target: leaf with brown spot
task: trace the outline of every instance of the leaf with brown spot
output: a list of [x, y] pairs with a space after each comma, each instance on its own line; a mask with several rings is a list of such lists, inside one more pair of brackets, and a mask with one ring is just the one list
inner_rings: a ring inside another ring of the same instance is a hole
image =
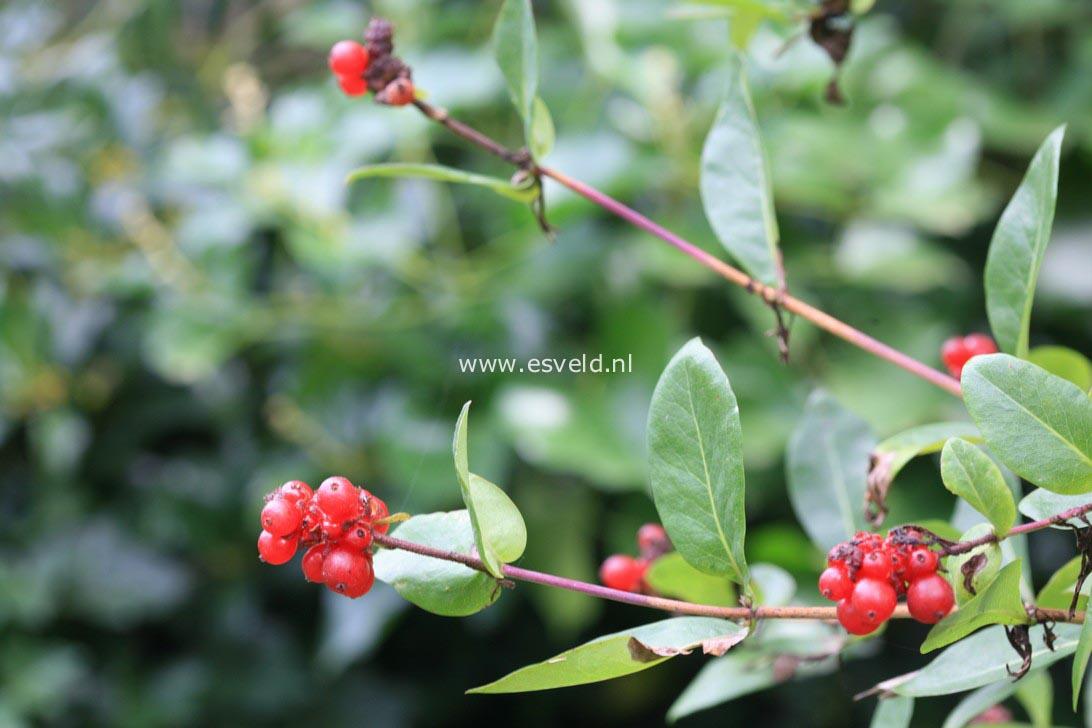
[[974, 577], [986, 566], [987, 558], [985, 554], [980, 553], [974, 555], [961, 565], [961, 571], [963, 578], [964, 588], [972, 595], [978, 595], [973, 583]]
[[[632, 636], [627, 644], [631, 657], [638, 662], [651, 662], [667, 657], [692, 654], [693, 646], [680, 647], [666, 646], [653, 646], [644, 643]], [[704, 655], [722, 656], [745, 639], [748, 633], [744, 629], [734, 633], [704, 640], [699, 643]]]
[[722, 656], [730, 649], [744, 640], [748, 633], [745, 630], [740, 632], [706, 640], [701, 643], [703, 654], [717, 656]]

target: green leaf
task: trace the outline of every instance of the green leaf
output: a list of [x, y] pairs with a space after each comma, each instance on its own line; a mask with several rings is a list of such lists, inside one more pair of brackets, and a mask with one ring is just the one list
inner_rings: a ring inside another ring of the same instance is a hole
[[552, 118], [548, 108], [541, 98], [536, 96], [532, 108], [532, 119], [529, 137], [529, 146], [533, 159], [540, 160], [546, 156], [553, 147], [555, 140], [555, 130]]
[[914, 706], [914, 699], [906, 696], [893, 696], [880, 699], [870, 724], [870, 728], [908, 728], [912, 719]]
[[751, 8], [739, 8], [733, 13], [729, 22], [729, 33], [733, 46], [740, 51], [744, 51], [749, 46], [750, 42], [767, 14], [764, 10]]
[[1083, 713], [1084, 723], [1085, 726], [1092, 726], [1092, 681], [1086, 681], [1084, 687], [1084, 694], [1083, 696], [1085, 704]]
[[870, 454], [875, 444], [875, 437], [866, 422], [842, 407], [826, 392], [817, 389], [809, 398], [789, 442], [786, 461], [788, 489], [791, 503], [798, 518], [811, 539], [824, 551], [852, 536], [858, 530], [866, 528], [863, 513], [863, 502]]
[[[1057, 570], [1048, 580], [1036, 597], [1036, 605], [1045, 609], [1068, 609], [1071, 604], [1080, 570], [1081, 557], [1077, 556], [1072, 559]], [[1082, 594], [1079, 598], [1077, 604], [1077, 610], [1084, 609], [1089, 597]]]
[[[917, 697], [952, 694], [981, 687], [998, 681], [1010, 679], [1006, 668], [1014, 670], [1020, 666], [1021, 660], [1014, 652], [1001, 625], [983, 630], [960, 641], [943, 652], [925, 667], [920, 670], [880, 683], [878, 687], [891, 690], [901, 695]], [[1038, 668], [1044, 668], [1072, 654], [1076, 650], [1080, 629], [1079, 625], [1059, 624], [1054, 627], [1056, 638], [1053, 651], [1043, 643], [1043, 626], [1033, 626], [1030, 630], [1033, 664]]]
[[[1092, 657], [1092, 619], [1086, 618], [1082, 625], [1078, 645], [1075, 652], [1072, 674], [1072, 706], [1075, 713], [1083, 681], [1090, 657]], [[1087, 599], [1092, 589], [1092, 580], [1087, 580], [1082, 590], [1082, 595]]]
[[[965, 553], [949, 556], [945, 565], [948, 572], [947, 577], [955, 593], [957, 603], [960, 607], [982, 593], [997, 576], [1005, 559], [1005, 554], [1001, 543], [991, 541], [980, 545]], [[967, 530], [959, 537], [958, 541], [973, 541], [994, 534], [993, 527], [987, 523], [979, 523]], [[964, 565], [984, 558], [984, 562], [971, 565], [974, 567], [969, 590], [963, 572]]]
[[736, 606], [738, 602], [731, 582], [727, 577], [710, 575], [694, 568], [676, 551], [654, 559], [646, 575], [646, 581], [656, 592], [666, 597], [681, 599], [695, 603], [722, 606]]
[[738, 54], [733, 54], [727, 92], [702, 151], [700, 189], [706, 215], [719, 241], [748, 274], [763, 283], [775, 286], [780, 283], [780, 267], [779, 234], [774, 209], [770, 177], [748, 88], [744, 64]]
[[746, 628], [730, 621], [701, 617], [681, 617], [664, 620], [605, 636], [560, 654], [548, 660], [518, 670], [492, 683], [472, 689], [468, 693], [496, 694], [545, 690], [597, 682], [624, 676], [652, 667], [678, 654], [686, 654], [695, 649], [717, 652], [730, 643], [736, 643], [746, 636]]
[[959, 438], [952, 438], [945, 444], [941, 458], [941, 474], [945, 487], [955, 495], [964, 499], [991, 522], [998, 536], [1002, 537], [1008, 533], [1016, 520], [1016, 504], [1000, 470], [989, 457], [975, 446]]
[[1057, 493], [1072, 494], [1092, 491], [1092, 400], [1074, 384], [1050, 374], [1036, 365], [1002, 354], [973, 357], [964, 368], [962, 378], [964, 401], [993, 453], [1012, 471], [1034, 484]]
[[1026, 359], [1054, 375], [1074, 383], [1083, 391], [1089, 391], [1092, 387], [1092, 363], [1081, 354], [1071, 349], [1060, 346], [1039, 346], [1030, 350]]
[[756, 651], [773, 658], [784, 655], [804, 658], [824, 654], [846, 658], [854, 655], [854, 651], [840, 652], [846, 645], [847, 638], [845, 632], [840, 627], [813, 620], [767, 620], [762, 623], [760, 628], [749, 638], [746, 647], [747, 654]]
[[[1048, 673], [1044, 671], [1036, 671], [1028, 674], [1018, 682], [1015, 693], [1018, 701], [1031, 719], [1033, 728], [1051, 728], [1053, 708], [1053, 684]], [[1074, 700], [1074, 711], [1076, 704]]]
[[[425, 610], [444, 616], [465, 616], [479, 611], [492, 604], [499, 595], [500, 590], [496, 581], [488, 575], [457, 563], [418, 555], [407, 551], [379, 549], [373, 560], [376, 578], [393, 586], [404, 598]], [[474, 549], [475, 541], [467, 511], [461, 510], [448, 513], [435, 513], [416, 516], [396, 528], [391, 535], [407, 541], [470, 555]]]
[[740, 12], [761, 14], [762, 16], [782, 22], [794, 22], [801, 13], [807, 13], [811, 8], [810, 0], [690, 0], [690, 4], [701, 6], [714, 6], [726, 9], [733, 17]]
[[923, 425], [896, 434], [879, 443], [872, 452], [873, 465], [869, 477], [881, 477], [889, 484], [913, 457], [939, 452], [949, 438], [962, 438], [971, 442], [982, 442], [983, 439], [975, 426], [969, 422], [943, 422]]
[[528, 138], [533, 127], [533, 104], [537, 93], [538, 77], [538, 53], [535, 26], [530, 0], [504, 0], [494, 28], [493, 41], [495, 58], [506, 81], [510, 97], [524, 123]]
[[[1030, 493], [1021, 500], [1018, 507], [1021, 513], [1033, 520], [1040, 520], [1053, 517], [1068, 510], [1092, 503], [1092, 494], [1064, 495], [1057, 494], [1042, 488], [1037, 488]], [[1084, 526], [1077, 518], [1069, 519], [1068, 523], [1078, 526]], [[1065, 525], [1057, 525], [1051, 527], [1064, 529]]]
[[1014, 693], [1021, 684], [1010, 679], [996, 682], [981, 688], [967, 695], [946, 718], [942, 728], [963, 728], [987, 709], [1002, 702]]
[[677, 550], [693, 567], [710, 574], [728, 576], [746, 589], [749, 577], [744, 552], [745, 522], [744, 501], [745, 489], [742, 450], [742, 434], [737, 403], [728, 379], [710, 350], [696, 337], [686, 344], [671, 360], [661, 376], [653, 394], [648, 417], [648, 444], [651, 488], [661, 520]]
[[868, 12], [875, 5], [875, 0], [850, 0], [850, 10], [856, 15], [862, 15]]
[[[835, 671], [839, 664], [839, 651], [845, 640], [826, 625], [814, 622], [796, 622], [770, 619], [755, 635], [748, 639], [747, 649], [708, 661], [676, 700], [667, 713], [667, 721], [671, 723], [692, 714], [767, 688], [789, 679], [798, 680]], [[821, 660], [802, 659], [793, 671], [780, 671], [778, 658], [784, 656], [810, 657], [821, 651], [829, 651], [833, 657]]]
[[386, 163], [365, 166], [357, 169], [349, 174], [347, 182], [351, 183], [365, 178], [378, 177], [415, 177], [447, 182], [475, 185], [487, 188], [501, 196], [519, 202], [529, 202], [537, 197], [539, 191], [531, 187], [524, 188], [512, 185], [508, 180], [481, 175], [439, 165], [406, 163]]
[[732, 653], [708, 662], [678, 697], [667, 712], [667, 721], [671, 723], [697, 712], [731, 701], [739, 697], [769, 688], [778, 682], [772, 661], [750, 652]]
[[987, 625], [998, 624], [1010, 625], [1027, 624], [1029, 620], [1020, 595], [1021, 561], [1017, 560], [1004, 567], [994, 580], [976, 596], [960, 606], [958, 610], [947, 616], [931, 629], [920, 649], [923, 654], [948, 645]]
[[985, 286], [987, 313], [996, 340], [1001, 351], [1023, 358], [1027, 356], [1031, 310], [1039, 271], [1045, 250], [1050, 238], [1055, 210], [1060, 151], [1065, 130], [1064, 126], [1053, 131], [1036, 153], [1021, 184], [999, 219], [989, 249], [985, 270]]
[[475, 541], [479, 555], [491, 574], [500, 579], [503, 575], [503, 565], [519, 558], [526, 547], [526, 528], [519, 510], [506, 494], [494, 484], [470, 472], [467, 453], [467, 426], [470, 401], [463, 407], [457, 422], [453, 445], [453, 452], [457, 477], [473, 529]]
[[519, 510], [505, 492], [493, 483], [471, 472], [469, 478], [469, 488], [474, 507], [480, 523], [485, 549], [491, 551], [502, 563], [510, 563], [520, 558], [525, 550], [527, 539], [525, 523]]

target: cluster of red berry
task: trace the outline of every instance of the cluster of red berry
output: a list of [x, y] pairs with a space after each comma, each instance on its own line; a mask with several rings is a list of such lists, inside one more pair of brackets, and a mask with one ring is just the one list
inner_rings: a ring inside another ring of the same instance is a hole
[[296, 480], [290, 481], [266, 496], [266, 504], [261, 513], [262, 532], [257, 542], [260, 558], [268, 564], [278, 565], [288, 562], [300, 547], [307, 549], [302, 561], [302, 569], [307, 581], [325, 584], [331, 590], [352, 598], [360, 597], [369, 591], [374, 581], [371, 547], [374, 532], [385, 534], [390, 526], [386, 523], [377, 523], [389, 515], [386, 503], [366, 490], [356, 487], [345, 477], [327, 478], [315, 492], [306, 483]]
[[953, 337], [945, 341], [941, 350], [941, 354], [943, 362], [952, 376], [956, 378], [960, 377], [964, 365], [974, 356], [997, 353], [998, 349], [993, 339], [984, 334], [975, 333], [962, 337]]
[[864, 635], [875, 631], [893, 614], [899, 597], [905, 595], [910, 615], [920, 622], [930, 624], [938, 622], [950, 612], [955, 602], [953, 590], [947, 580], [937, 573], [939, 555], [922, 542], [920, 533], [910, 529], [894, 529], [884, 538], [877, 534], [858, 532], [853, 540], [835, 546], [828, 555], [828, 567], [819, 577], [819, 590], [824, 597], [837, 603], [838, 622], [851, 634]]
[[328, 60], [330, 70], [335, 74], [340, 88], [347, 96], [360, 96], [372, 89], [376, 92], [376, 100], [381, 103], [397, 106], [409, 105], [416, 97], [409, 67], [393, 55], [393, 26], [387, 20], [373, 19], [365, 33], [365, 44], [349, 40], [338, 41], [331, 49]]
[[644, 580], [649, 567], [655, 559], [672, 550], [671, 542], [662, 526], [649, 522], [638, 529], [636, 539], [640, 555], [636, 558], [625, 554], [614, 554], [605, 559], [600, 568], [599, 573], [601, 582], [609, 588], [631, 592], [647, 592], [649, 587]]

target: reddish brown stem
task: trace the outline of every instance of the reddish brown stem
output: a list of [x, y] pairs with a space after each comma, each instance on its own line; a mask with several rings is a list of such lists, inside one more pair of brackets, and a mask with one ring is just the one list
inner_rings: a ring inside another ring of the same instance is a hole
[[960, 542], [945, 547], [940, 551], [947, 555], [963, 554], [985, 544], [995, 543], [1010, 537], [1040, 530], [1065, 523], [1071, 519], [1081, 516], [1092, 511], [1092, 503], [1072, 508], [1050, 517], [1018, 525], [1010, 529], [1004, 537], [999, 538], [995, 532], [978, 538]]
[[551, 168], [537, 167], [538, 171], [616, 215], [666, 242], [727, 280], [760, 297], [769, 304], [777, 304], [850, 343], [914, 374], [957, 396], [961, 396], [961, 387], [958, 381], [871, 337], [826, 313], [788, 294], [756, 281], [746, 274], [654, 222], [626, 205], [587, 185]]
[[554, 169], [535, 165], [526, 151], [512, 151], [471, 127], [450, 117], [446, 111], [417, 99], [414, 104], [425, 116], [441, 124], [459, 136], [514, 165], [552, 179], [622, 219], [666, 242], [730, 282], [762, 298], [767, 304], [779, 306], [809, 321], [832, 334], [957, 396], [962, 396], [959, 381], [871, 337], [828, 314], [778, 289], [765, 285], [649, 219], [645, 216], [602, 192]]
[[435, 107], [419, 99], [415, 99], [413, 103], [426, 117], [442, 125], [451, 131], [492, 154], [499, 157], [507, 162], [520, 166], [529, 166], [531, 161], [529, 154], [510, 150], [479, 131], [455, 119], [451, 118], [446, 109]]
[[[502, 570], [505, 577], [515, 580], [561, 588], [591, 596], [672, 613], [737, 620], [758, 619], [808, 619], [833, 621], [837, 619], [835, 607], [781, 606], [762, 606], [754, 608], [707, 605], [617, 590], [599, 585], [513, 566], [505, 565]], [[384, 548], [404, 550], [424, 556], [458, 563], [482, 573], [490, 574], [483, 561], [475, 557], [408, 541], [385, 535], [374, 534], [374, 542]], [[1038, 609], [1037, 616], [1042, 619], [1059, 622], [1083, 622], [1085, 612], [1078, 612], [1071, 618], [1066, 610]], [[896, 608], [893, 618], [903, 619], [911, 617], [904, 604]]]

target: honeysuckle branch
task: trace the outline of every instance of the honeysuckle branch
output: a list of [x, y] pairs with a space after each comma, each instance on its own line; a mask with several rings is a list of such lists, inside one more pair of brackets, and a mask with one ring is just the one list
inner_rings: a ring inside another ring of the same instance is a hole
[[[836, 621], [836, 607], [786, 606], [730, 607], [700, 604], [679, 600], [618, 590], [599, 585], [504, 564], [503, 574], [508, 579], [565, 589], [595, 597], [671, 613], [735, 620], [790, 619]], [[472, 556], [416, 543], [376, 533], [373, 542], [384, 548], [403, 550], [427, 557], [458, 563], [482, 573], [490, 574], [483, 561]], [[1083, 623], [1085, 611], [1070, 614], [1067, 610], [1033, 608], [1034, 618], [1043, 621]], [[899, 604], [891, 618], [898, 619], [912, 618], [906, 606]]]
[[742, 271], [730, 265], [601, 191], [554, 169], [536, 164], [525, 150], [513, 151], [471, 127], [450, 117], [447, 111], [418, 99], [413, 103], [425, 116], [486, 151], [536, 176], [549, 178], [613, 214], [669, 244], [730, 282], [759, 297], [774, 308], [782, 308], [809, 321], [822, 329], [943, 389], [956, 396], [962, 396], [959, 381], [881, 342], [838, 319], [779, 289], [760, 283]]
[[450, 117], [448, 110], [433, 106], [419, 99], [415, 99], [412, 104], [429, 119], [438, 123], [477, 146], [509, 163], [528, 169], [532, 167], [532, 159], [526, 151], [516, 151], [510, 150], [489, 137], [466, 124]]
[[996, 533], [991, 533], [978, 538], [943, 545], [941, 551], [944, 555], [956, 555], [966, 553], [980, 546], [992, 543], [997, 543], [1013, 536], [1022, 535], [1065, 523], [1071, 519], [1082, 516], [1092, 511], [1092, 502], [1066, 510], [1050, 517], [1017, 525], [1012, 528], [1002, 537], [998, 537]]

